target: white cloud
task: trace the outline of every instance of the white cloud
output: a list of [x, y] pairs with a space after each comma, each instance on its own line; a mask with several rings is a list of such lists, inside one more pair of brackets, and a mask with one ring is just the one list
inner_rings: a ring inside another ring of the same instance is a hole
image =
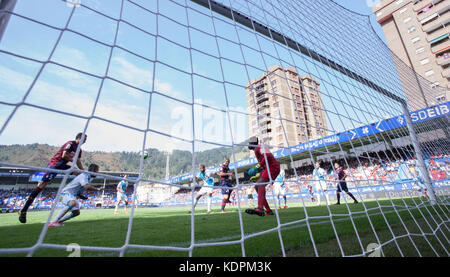
[[[51, 75], [42, 75], [31, 92], [26, 102], [82, 116], [91, 116], [97, 95], [99, 80], [95, 80], [77, 72], [65, 69], [59, 70], [57, 66], [50, 65], [43, 71]], [[0, 137], [0, 144], [16, 144], [45, 143], [58, 146], [74, 136], [85, 128], [86, 120], [58, 114], [44, 110], [22, 106], [16, 113]], [[140, 129], [145, 129], [147, 124], [149, 94], [118, 84], [108, 87], [104, 86], [97, 105], [96, 114], [109, 120]], [[90, 120], [87, 131], [88, 140], [83, 149], [94, 151], [141, 151], [144, 133], [99, 120]], [[174, 136], [191, 139], [192, 134], [192, 114], [190, 106], [171, 100], [161, 102], [152, 115], [152, 124], [151, 129], [167, 132], [169, 136]], [[151, 88], [152, 80], [152, 74], [150, 70], [141, 68], [121, 57], [114, 57], [115, 69], [114, 74], [124, 82], [143, 88]], [[26, 90], [33, 77], [4, 67], [0, 66], [0, 83], [9, 84], [0, 91], [4, 98], [12, 90]], [[151, 140], [147, 141], [146, 147], [155, 147], [168, 151], [175, 149], [191, 150], [192, 145], [172, 138], [160, 135], [151, 135]], [[198, 118], [204, 123], [213, 124], [218, 130], [222, 130], [225, 134], [218, 132], [208, 134], [209, 140], [221, 143], [231, 142], [228, 135], [229, 125], [223, 113], [219, 113], [212, 123], [210, 118]], [[246, 133], [246, 121], [231, 114], [231, 123], [236, 142], [240, 142], [244, 129]], [[182, 94], [173, 88], [172, 84], [155, 80], [155, 86], [157, 90], [175, 97]], [[0, 106], [0, 116], [5, 119], [12, 109]], [[79, 55], [81, 62], [85, 62], [81, 52], [74, 50], [73, 55]], [[214, 105], [214, 101], [207, 99], [208, 104]], [[232, 109], [245, 111], [242, 107]]]

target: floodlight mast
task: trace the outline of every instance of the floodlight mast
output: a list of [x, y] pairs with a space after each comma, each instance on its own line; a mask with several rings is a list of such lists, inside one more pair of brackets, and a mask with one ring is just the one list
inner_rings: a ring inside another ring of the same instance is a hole
[[430, 196], [431, 202], [433, 205], [437, 203], [437, 199], [434, 192], [431, 179], [426, 168], [423, 154], [413, 126], [408, 107], [407, 100], [385, 89], [371, 81], [361, 76], [355, 72], [324, 56], [294, 40], [282, 34], [259, 22], [254, 20], [231, 8], [212, 0], [190, 0], [193, 2], [230, 19], [286, 46], [309, 57], [318, 62], [339, 72], [344, 75], [357, 81], [379, 93], [401, 104], [408, 130], [410, 134], [411, 140], [418, 162], [419, 169], [424, 177], [424, 181]]

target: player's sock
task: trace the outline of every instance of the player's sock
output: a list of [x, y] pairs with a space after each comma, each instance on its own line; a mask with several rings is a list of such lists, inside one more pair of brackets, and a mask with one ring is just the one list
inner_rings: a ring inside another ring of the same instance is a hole
[[67, 214], [57, 222], [62, 223], [74, 217], [78, 216], [78, 214], [75, 215], [73, 212], [71, 212]]
[[29, 196], [24, 206], [21, 211], [26, 213], [29, 207], [34, 201], [35, 199], [42, 190], [41, 188], [37, 187], [36, 187]]
[[348, 195], [353, 199], [355, 203], [359, 203], [358, 202], [354, 196], [351, 192], [347, 192]]
[[225, 205], [226, 207], [227, 202], [225, 198], [223, 198], [221, 207], [221, 211], [224, 211], [225, 209]]
[[318, 205], [322, 204], [321, 203], [321, 197], [319, 192], [317, 196]]
[[340, 204], [340, 194], [341, 193], [337, 192], [337, 204]]
[[72, 208], [68, 205], [67, 205], [63, 207], [55, 218], [54, 222], [59, 222], [59, 220]]
[[287, 206], [287, 197], [285, 196], [283, 196], [284, 200], [285, 206]]
[[212, 198], [213, 197], [209, 196], [207, 198], [207, 210], [210, 211], [211, 209], [211, 204]]
[[194, 209], [199, 201], [199, 198], [196, 198], [194, 205]]
[[118, 210], [118, 208], [119, 204], [117, 203], [115, 207], [114, 213], [115, 212], [119, 211]]

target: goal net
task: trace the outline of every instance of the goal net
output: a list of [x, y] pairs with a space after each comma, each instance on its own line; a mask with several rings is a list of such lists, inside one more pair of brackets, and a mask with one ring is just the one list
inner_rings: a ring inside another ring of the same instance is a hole
[[[51, 199], [51, 208], [44, 221], [19, 226], [34, 243], [0, 244], [0, 255], [63, 255], [69, 244], [76, 243], [81, 251], [93, 255], [244, 256], [449, 256], [449, 229], [450, 157], [448, 83], [437, 84], [418, 74], [390, 50], [373, 30], [368, 16], [354, 13], [330, 0], [280, 1], [256, 0], [109, 0], [53, 0], [29, 1], [1, 0], [0, 16], [0, 146], [31, 145], [32, 150], [43, 144], [58, 146], [79, 132], [88, 137], [81, 156], [66, 170], [47, 169], [46, 164], [53, 153], [25, 158], [27, 152], [14, 152], [9, 156], [0, 154], [0, 166], [58, 173], [61, 177]], [[75, 228], [91, 240], [61, 237], [59, 231], [48, 227], [61, 207], [60, 194], [75, 173], [84, 172], [75, 166], [78, 161], [100, 164], [99, 177], [119, 181], [124, 178], [104, 173], [109, 170], [138, 171], [138, 178], [127, 179], [133, 190], [129, 201], [162, 206], [140, 209], [137, 204], [129, 206], [129, 214], [121, 219], [99, 218], [87, 211], [64, 226], [66, 231]], [[249, 137], [258, 137], [267, 163], [270, 152], [280, 164], [280, 173], [263, 183], [255, 183], [245, 174], [259, 162], [248, 148]], [[250, 194], [258, 207], [257, 193], [247, 191], [256, 185], [267, 187], [266, 198], [274, 214], [261, 217], [244, 212], [252, 207]], [[230, 159], [232, 193], [225, 208], [228, 214], [218, 214], [223, 204], [219, 173], [225, 158]], [[211, 214], [206, 214], [207, 195], [196, 205], [196, 197], [207, 184], [198, 175], [202, 163], [214, 180]], [[11, 227], [0, 224], [0, 233]], [[149, 150], [149, 159], [140, 155]], [[117, 153], [114, 158], [104, 153]]]

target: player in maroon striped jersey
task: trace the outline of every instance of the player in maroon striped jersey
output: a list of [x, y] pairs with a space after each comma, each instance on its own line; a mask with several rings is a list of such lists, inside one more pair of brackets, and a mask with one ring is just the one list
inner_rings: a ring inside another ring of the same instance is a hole
[[342, 169], [338, 163], [335, 163], [335, 167], [337, 182], [337, 192], [336, 190], [337, 196], [337, 201], [336, 205], [340, 205], [340, 193], [341, 191], [345, 191], [354, 201], [355, 204], [359, 203], [358, 202], [351, 192], [350, 193], [347, 187], [347, 184], [345, 180], [347, 176], [347, 175], [343, 169]]
[[[75, 140], [66, 142], [51, 159], [48, 164], [47, 168], [54, 169], [65, 170], [70, 168], [71, 166], [66, 163], [73, 162], [77, 150], [80, 145], [83, 133], [78, 133]], [[19, 221], [22, 223], [26, 223], [26, 214], [29, 207], [42, 190], [57, 176], [57, 172], [47, 172], [37, 186], [29, 196], [23, 208], [19, 212]], [[79, 155], [77, 161], [77, 166], [80, 170], [84, 170], [81, 160], [82, 151], [80, 148]], [[85, 135], [82, 144], [86, 143], [87, 135]], [[79, 174], [74, 172], [73, 175], [77, 175]]]

